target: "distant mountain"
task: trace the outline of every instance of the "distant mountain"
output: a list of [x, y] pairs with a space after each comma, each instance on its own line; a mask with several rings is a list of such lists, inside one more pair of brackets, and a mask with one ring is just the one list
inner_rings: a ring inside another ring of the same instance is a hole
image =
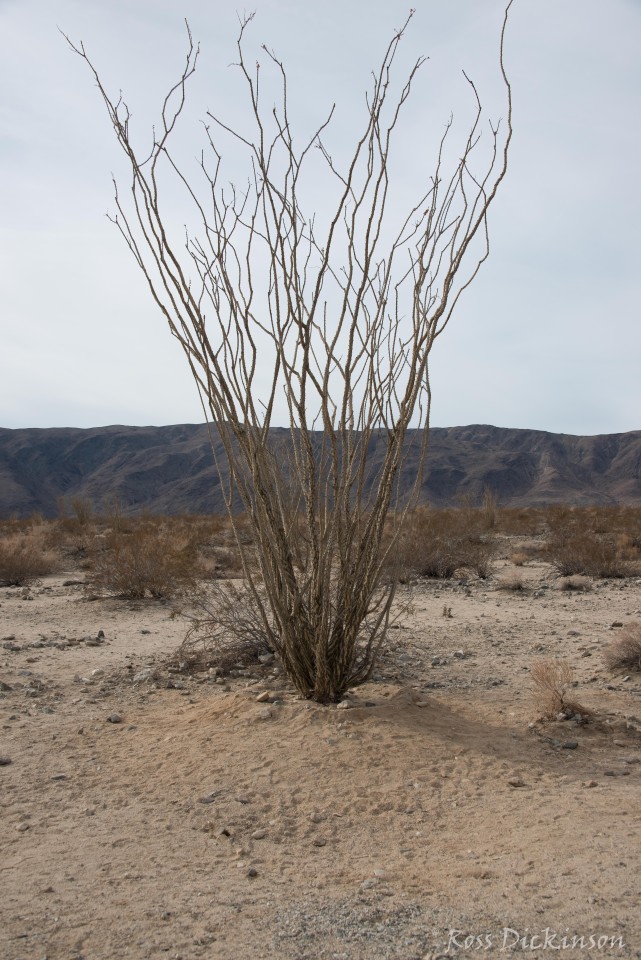
[[[0, 517], [25, 516], [38, 511], [49, 517], [57, 515], [59, 498], [88, 497], [97, 509], [116, 498], [128, 512], [144, 510], [160, 514], [223, 512], [224, 504], [206, 425], [176, 425], [160, 427], [112, 426], [88, 429], [0, 429]], [[579, 504], [616, 503], [641, 504], [641, 431], [588, 437], [477, 425], [431, 429], [422, 500], [438, 507], [455, 504], [465, 495], [479, 501], [486, 487], [493, 491], [501, 506], [537, 506], [553, 503]], [[409, 457], [401, 487], [408, 488], [418, 464]], [[224, 458], [218, 445], [220, 467], [224, 470]], [[287, 431], [278, 430], [273, 432], [287, 436]]]

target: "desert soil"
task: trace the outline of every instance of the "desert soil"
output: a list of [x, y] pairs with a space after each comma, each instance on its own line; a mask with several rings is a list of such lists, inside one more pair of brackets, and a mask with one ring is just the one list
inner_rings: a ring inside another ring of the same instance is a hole
[[[622, 623], [641, 618], [641, 580], [597, 581], [589, 593], [562, 592], [552, 568], [536, 561], [523, 568], [525, 591], [500, 590], [500, 577], [516, 572], [504, 559], [488, 581], [421, 582], [412, 588], [413, 609], [400, 628], [393, 630], [373, 682], [353, 692], [343, 705], [324, 707], [299, 699], [272, 663], [237, 667], [230, 676], [169, 671], [170, 659], [185, 634], [185, 624], [163, 604], [88, 598], [80, 584], [63, 585], [70, 575], [48, 578], [30, 590], [0, 589], [0, 877], [0, 955], [7, 960], [153, 958], [328, 960], [408, 960], [445, 955], [498, 957], [514, 953], [641, 957], [640, 875], [641, 857], [641, 676], [616, 676], [607, 671], [601, 654]], [[590, 722], [539, 720], [529, 669], [540, 658], [566, 658], [575, 669], [577, 700], [595, 713]]]

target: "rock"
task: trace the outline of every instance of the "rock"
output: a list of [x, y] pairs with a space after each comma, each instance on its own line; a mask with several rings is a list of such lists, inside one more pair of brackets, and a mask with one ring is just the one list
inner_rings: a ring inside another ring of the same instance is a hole
[[260, 710], [257, 714], [257, 719], [262, 720], [269, 720], [272, 716], [272, 710], [268, 707]]
[[341, 702], [337, 704], [337, 709], [350, 709], [351, 705], [349, 701], [347, 700], [342, 700]]
[[314, 837], [312, 840], [312, 845], [316, 846], [317, 847], [323, 847], [326, 845], [327, 841], [325, 838], [321, 837]]
[[254, 878], [258, 876], [258, 872], [255, 868], [251, 867], [247, 870], [246, 874], [248, 878]]
[[259, 829], [254, 831], [251, 835], [251, 839], [256, 840], [260, 840], [264, 839], [267, 835], [267, 831], [264, 829]]
[[606, 770], [603, 775], [610, 777], [621, 777], [630, 775], [630, 770]]
[[199, 803], [207, 805], [213, 803], [216, 798], [222, 793], [222, 790], [216, 790], [203, 797], [199, 799]]
[[12, 687], [8, 684], [2, 681], [0, 681], [0, 692], [8, 692], [12, 690]]
[[148, 681], [152, 676], [152, 669], [148, 667], [141, 670], [134, 674], [132, 681], [135, 684], [139, 684]]
[[561, 745], [561, 749], [572, 750], [577, 749], [579, 745], [577, 741], [570, 740], [562, 743]]
[[105, 673], [106, 672], [102, 669], [97, 668], [92, 670], [90, 676], [93, 678], [97, 678], [104, 677]]
[[0, 766], [7, 766], [11, 764], [12, 762], [11, 758], [5, 755], [0, 755]]
[[508, 783], [511, 787], [516, 788], [520, 788], [525, 786], [525, 782], [520, 776], [515, 776], [508, 779]]
[[116, 713], [111, 713], [107, 718], [107, 722], [114, 724], [118, 724], [122, 723], [122, 718], [120, 714]]
[[269, 702], [271, 696], [269, 691], [265, 691], [261, 693], [256, 697], [256, 702], [261, 703]]
[[321, 813], [316, 812], [312, 812], [310, 815], [310, 820], [314, 823], [318, 823], [323, 822], [324, 818]]

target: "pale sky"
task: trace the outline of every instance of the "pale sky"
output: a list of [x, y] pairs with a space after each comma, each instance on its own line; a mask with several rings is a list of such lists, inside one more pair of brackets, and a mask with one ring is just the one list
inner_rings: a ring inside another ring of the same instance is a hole
[[[203, 142], [198, 120], [209, 109], [242, 124], [245, 93], [234, 68], [237, 21], [235, 4], [213, 0], [0, 0], [0, 428], [201, 423], [203, 415], [181, 351], [169, 334], [122, 239], [104, 214], [114, 210], [111, 174], [125, 171], [113, 133], [86, 66], [70, 52], [58, 29], [83, 42], [109, 90], [123, 91], [141, 131], [151, 129], [166, 91], [180, 73], [186, 51], [184, 17], [202, 48], [189, 106], [178, 133], [188, 168]], [[508, 29], [506, 63], [513, 87], [515, 132], [507, 180], [490, 214], [491, 254], [432, 356], [433, 426], [479, 423], [588, 435], [641, 429], [641, 20], [641, 0], [515, 0]], [[336, 136], [347, 141], [363, 120], [363, 93], [389, 39], [410, 8], [397, 0], [326, 0], [323, 4], [277, 0], [254, 0], [255, 17], [246, 47], [250, 63], [266, 42], [287, 65], [296, 120], [305, 135], [336, 101]], [[414, 0], [417, 10], [401, 48], [399, 67], [407, 70], [420, 53], [429, 57], [405, 114], [400, 135], [401, 171], [417, 196], [433, 165], [433, 144], [451, 114], [464, 131], [468, 101], [462, 68], [474, 79], [490, 117], [505, 115], [496, 62], [503, 0]]]

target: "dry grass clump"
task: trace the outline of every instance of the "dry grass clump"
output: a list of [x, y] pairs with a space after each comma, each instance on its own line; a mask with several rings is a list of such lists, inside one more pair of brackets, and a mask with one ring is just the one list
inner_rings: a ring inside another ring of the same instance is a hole
[[497, 580], [496, 587], [497, 590], [519, 592], [527, 590], [527, 587], [519, 573], [512, 573], [510, 574], [506, 574]]
[[542, 719], [558, 719], [560, 714], [568, 718], [578, 715], [584, 718], [591, 716], [592, 712], [570, 696], [570, 692], [575, 686], [574, 676], [570, 664], [564, 660], [538, 660], [531, 666], [530, 674], [535, 687], [534, 694], [534, 699]]
[[520, 567], [524, 566], [526, 562], [530, 559], [527, 553], [520, 551], [516, 551], [511, 554], [509, 558], [511, 563], [512, 563], [516, 566]]
[[113, 530], [104, 535], [102, 549], [96, 552], [92, 560], [92, 568], [87, 580], [87, 584], [128, 599], [142, 599], [149, 595], [155, 599], [163, 599], [172, 597], [194, 587], [201, 571], [195, 543], [173, 526], [149, 521], [137, 525], [131, 532], [125, 533]]
[[25, 528], [25, 531], [6, 534], [0, 538], [0, 583], [6, 586], [28, 586], [40, 578], [54, 572], [57, 565], [56, 553], [48, 548], [42, 528]]
[[558, 589], [562, 591], [588, 592], [593, 589], [593, 582], [589, 577], [576, 575], [575, 576], [565, 577], [559, 580], [558, 585]]
[[641, 671], [641, 621], [632, 621], [620, 631], [618, 637], [606, 649], [604, 654], [606, 665], [609, 669], [615, 672]]

